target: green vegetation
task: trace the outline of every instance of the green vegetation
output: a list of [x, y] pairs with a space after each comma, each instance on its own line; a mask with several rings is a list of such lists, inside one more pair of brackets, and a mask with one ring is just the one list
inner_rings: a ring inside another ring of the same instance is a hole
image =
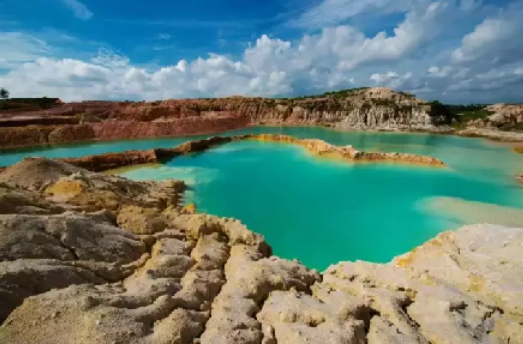
[[0, 110], [25, 111], [34, 111], [48, 109], [58, 106], [62, 102], [57, 98], [50, 98], [45, 97], [41, 98], [16, 98], [6, 99], [0, 102]]
[[453, 123], [453, 121], [457, 120], [457, 115], [453, 114], [448, 105], [443, 104], [440, 102], [436, 100], [429, 103], [431, 107], [430, 114], [428, 114], [432, 117], [440, 117], [443, 119], [440, 124], [449, 124]]
[[486, 104], [453, 105], [449, 104], [443, 104], [438, 101], [430, 101], [431, 109], [430, 115], [434, 117], [437, 116], [441, 116], [445, 119], [444, 124], [452, 124], [457, 129], [463, 128], [470, 121], [487, 117], [493, 114], [493, 112], [486, 109]]
[[[352, 93], [362, 90], [368, 89], [371, 87], [360, 87], [358, 88], [348, 89], [336, 91], [328, 92], [318, 95], [311, 95], [293, 98], [290, 99], [300, 99], [317, 98], [321, 98], [329, 96], [329, 97], [340, 98], [345, 98], [349, 96]], [[283, 98], [286, 99], [288, 98]]]
[[347, 97], [351, 94], [358, 91], [369, 89], [371, 87], [361, 87], [357, 88], [349, 89], [337, 91], [327, 92], [322, 95], [321, 95], [318, 97], [331, 96], [337, 98], [343, 98]]
[[394, 106], [396, 105], [396, 101], [392, 100], [394, 99], [378, 98], [371, 98], [370, 101], [372, 104], [380, 106]]

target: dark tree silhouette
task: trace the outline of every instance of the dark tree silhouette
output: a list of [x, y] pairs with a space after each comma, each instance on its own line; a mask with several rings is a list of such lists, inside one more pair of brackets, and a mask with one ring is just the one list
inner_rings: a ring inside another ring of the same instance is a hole
[[0, 88], [0, 97], [1, 99], [5, 99], [9, 98], [10, 92], [3, 88]]

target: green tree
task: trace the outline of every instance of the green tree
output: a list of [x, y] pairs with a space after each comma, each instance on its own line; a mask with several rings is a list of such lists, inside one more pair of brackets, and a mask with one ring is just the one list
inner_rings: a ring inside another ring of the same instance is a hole
[[10, 92], [3, 88], [0, 88], [0, 97], [1, 99], [5, 99], [9, 98]]

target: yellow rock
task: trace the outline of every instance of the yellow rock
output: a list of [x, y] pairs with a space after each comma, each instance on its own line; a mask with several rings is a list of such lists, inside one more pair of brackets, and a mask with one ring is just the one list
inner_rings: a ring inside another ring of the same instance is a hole
[[189, 204], [185, 206], [184, 205], [183, 209], [182, 209], [184, 213], [189, 214], [193, 214], [197, 213], [197, 208], [195, 204]]

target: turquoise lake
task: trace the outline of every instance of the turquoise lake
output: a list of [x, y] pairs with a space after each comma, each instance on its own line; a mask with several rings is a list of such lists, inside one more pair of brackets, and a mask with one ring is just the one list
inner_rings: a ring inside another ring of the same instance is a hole
[[[280, 133], [302, 138], [318, 138], [337, 145], [352, 145], [361, 150], [414, 153], [432, 156], [443, 160], [450, 168], [443, 169], [395, 164], [352, 164], [313, 157], [300, 147], [284, 144], [246, 141], [227, 144], [205, 152], [176, 158], [162, 165], [131, 169], [122, 175], [135, 180], [175, 178], [184, 180], [192, 187], [186, 196], [186, 203], [195, 203], [200, 211], [220, 216], [238, 218], [252, 230], [264, 235], [276, 254], [284, 258], [297, 259], [310, 267], [322, 270], [334, 263], [345, 260], [365, 260], [375, 262], [387, 262], [397, 255], [405, 253], [445, 230], [455, 229], [464, 224], [480, 221], [497, 223], [512, 220], [506, 217], [523, 210], [523, 189], [513, 176], [523, 171], [523, 157], [503, 146], [483, 140], [439, 135], [357, 132], [341, 132], [315, 127], [295, 128], [256, 127], [227, 133], [231, 135], [247, 133]], [[199, 137], [88, 143], [35, 149], [3, 151], [0, 155], [0, 165], [6, 166], [18, 162], [25, 156], [74, 157], [112, 152], [174, 146]]]

